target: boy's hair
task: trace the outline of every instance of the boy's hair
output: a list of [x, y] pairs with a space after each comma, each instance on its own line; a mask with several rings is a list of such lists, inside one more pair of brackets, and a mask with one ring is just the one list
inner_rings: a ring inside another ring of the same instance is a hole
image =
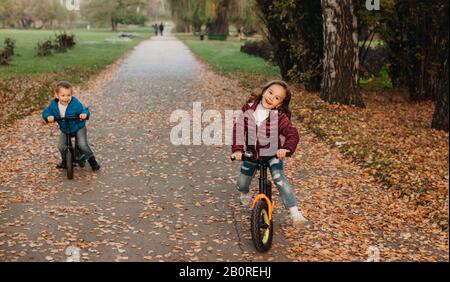
[[292, 94], [292, 93], [288, 85], [285, 81], [279, 80], [272, 80], [251, 94], [250, 98], [248, 99], [247, 103], [252, 103], [250, 102], [258, 103], [260, 102], [265, 91], [273, 85], [277, 85], [282, 86], [285, 90], [286, 96], [282, 103], [281, 107], [279, 109], [280, 111], [285, 113], [288, 117], [290, 120], [291, 118], [291, 112], [289, 106], [291, 100]]
[[63, 88], [71, 90], [72, 93], [73, 91], [73, 87], [71, 83], [66, 81], [59, 81], [56, 86], [55, 90], [55, 94], [57, 94], [61, 88]]

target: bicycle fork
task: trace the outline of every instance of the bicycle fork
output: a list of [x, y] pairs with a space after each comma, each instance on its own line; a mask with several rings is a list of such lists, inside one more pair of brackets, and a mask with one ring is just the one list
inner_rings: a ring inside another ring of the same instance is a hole
[[72, 145], [71, 135], [70, 133], [66, 133], [66, 151], [70, 151], [72, 155], [73, 157], [74, 155], [74, 151]]
[[271, 200], [272, 196], [272, 189], [271, 184], [268, 179], [267, 176], [267, 165], [263, 164], [260, 165], [259, 187], [259, 194], [254, 200], [252, 205], [252, 209], [254, 208], [257, 202], [261, 200], [266, 202], [268, 207], [268, 211], [269, 223], [270, 225], [275, 206], [275, 202]]

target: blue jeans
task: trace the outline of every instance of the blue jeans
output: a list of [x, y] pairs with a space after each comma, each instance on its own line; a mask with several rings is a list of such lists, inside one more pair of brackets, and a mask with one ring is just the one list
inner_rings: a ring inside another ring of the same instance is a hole
[[[286, 208], [289, 208], [297, 206], [297, 202], [296, 197], [289, 182], [284, 173], [284, 165], [283, 161], [275, 157], [268, 161], [269, 165], [269, 169], [271, 173], [273, 180], [281, 196], [283, 201]], [[240, 169], [240, 173], [237, 179], [237, 189], [241, 192], [248, 193], [251, 182], [256, 172], [257, 167], [257, 163], [254, 162], [244, 161]]]
[[[88, 144], [87, 135], [87, 128], [85, 127], [83, 128], [78, 130], [76, 134], [78, 147], [81, 151], [84, 156], [84, 159], [88, 159], [94, 155]], [[65, 153], [66, 145], [66, 134], [62, 133], [61, 134], [59, 140], [58, 148], [61, 154], [62, 159], [64, 160], [65, 158], [64, 151]]]

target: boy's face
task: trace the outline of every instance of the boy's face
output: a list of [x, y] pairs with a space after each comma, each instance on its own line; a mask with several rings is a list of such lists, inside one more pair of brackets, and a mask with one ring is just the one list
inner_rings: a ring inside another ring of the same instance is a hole
[[263, 106], [268, 109], [275, 109], [279, 107], [283, 102], [283, 101], [286, 97], [286, 93], [285, 88], [281, 86], [276, 84], [272, 84], [264, 93], [261, 101]]
[[67, 105], [70, 103], [72, 96], [72, 91], [73, 90], [62, 87], [55, 93], [55, 95], [56, 97], [62, 105]]

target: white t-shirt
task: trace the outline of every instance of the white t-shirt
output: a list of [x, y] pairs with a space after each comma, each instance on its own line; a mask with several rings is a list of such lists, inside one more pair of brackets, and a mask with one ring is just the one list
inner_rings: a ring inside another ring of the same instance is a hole
[[266, 109], [262, 104], [263, 103], [259, 103], [253, 115], [256, 121], [257, 126], [259, 126], [269, 117], [270, 109]]
[[58, 102], [58, 108], [60, 112], [60, 116], [63, 118], [65, 117], [65, 113], [68, 106], [69, 105], [62, 105], [62, 104]]

